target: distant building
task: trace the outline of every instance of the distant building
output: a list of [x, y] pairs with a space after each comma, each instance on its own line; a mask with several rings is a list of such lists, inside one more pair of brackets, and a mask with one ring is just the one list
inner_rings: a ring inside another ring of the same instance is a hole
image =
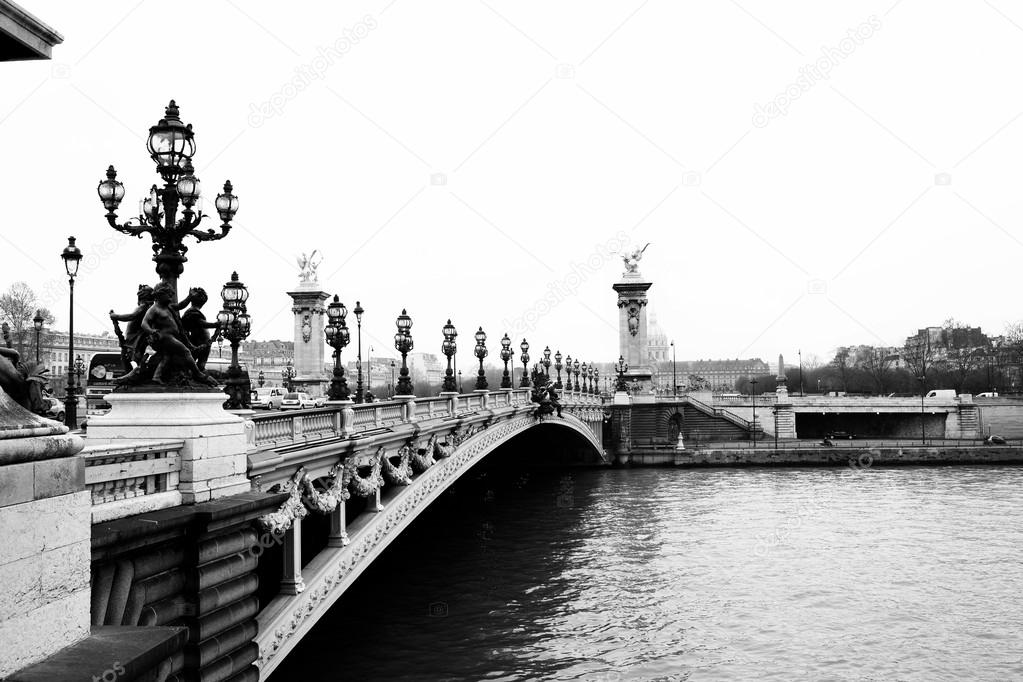
[[[760, 376], [773, 373], [770, 366], [758, 357], [749, 359], [703, 360], [685, 360], [674, 362], [674, 375], [679, 386], [688, 386], [690, 375], [703, 379], [712, 390], [733, 391], [738, 380]], [[656, 368], [655, 383], [665, 390], [671, 390], [673, 365], [670, 359], [666, 362], [657, 363]]]
[[407, 358], [407, 363], [412, 383], [421, 382], [428, 384], [440, 384], [443, 380], [446, 367], [446, 358], [443, 364], [436, 354], [428, 353], [410, 353]]
[[648, 340], [647, 345], [649, 362], [651, 366], [655, 366], [659, 363], [671, 361], [671, 344], [666, 334], [657, 322], [656, 315], [651, 311], [648, 316]]

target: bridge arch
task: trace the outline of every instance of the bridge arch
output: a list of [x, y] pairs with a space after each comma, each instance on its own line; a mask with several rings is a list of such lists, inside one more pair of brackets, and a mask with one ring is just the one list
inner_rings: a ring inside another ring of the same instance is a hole
[[362, 513], [345, 526], [349, 542], [343, 546], [327, 546], [305, 564], [301, 572], [304, 589], [296, 595], [278, 594], [257, 617], [260, 679], [265, 681], [291, 650], [320, 619], [366, 568], [431, 504], [465, 473], [503, 446], [536, 439], [553, 444], [565, 464], [595, 464], [609, 462], [601, 443], [603, 412], [598, 406], [576, 408], [572, 413], [566, 410], [562, 417], [550, 417], [540, 421], [529, 411], [508, 418], [470, 426], [471, 431], [446, 457], [416, 476], [410, 485], [389, 488], [380, 493], [380, 505], [371, 505], [377, 510]]

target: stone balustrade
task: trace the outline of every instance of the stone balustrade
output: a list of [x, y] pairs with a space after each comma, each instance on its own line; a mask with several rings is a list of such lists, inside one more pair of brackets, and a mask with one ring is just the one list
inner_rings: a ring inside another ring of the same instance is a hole
[[106, 444], [87, 447], [82, 453], [85, 464], [85, 484], [91, 495], [92, 505], [92, 522], [97, 523], [181, 504], [181, 495], [178, 489], [181, 466], [181, 450], [184, 444], [183, 440], [160, 440], [156, 441], [132, 441], [125, 444]]

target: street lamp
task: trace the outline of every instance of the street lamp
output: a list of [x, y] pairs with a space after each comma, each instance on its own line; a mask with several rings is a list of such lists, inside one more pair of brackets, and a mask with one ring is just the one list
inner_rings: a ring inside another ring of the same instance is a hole
[[621, 392], [628, 392], [628, 386], [625, 378], [625, 374], [629, 369], [629, 365], [625, 360], [623, 355], [620, 355], [615, 369], [617, 374], [616, 391]]
[[801, 349], [798, 349], [799, 369], [800, 396], [803, 397], [804, 393], [803, 370], [802, 360], [801, 353]]
[[574, 370], [575, 378], [575, 389], [578, 393], [581, 389], [581, 385], [579, 377], [580, 373], [580, 362], [577, 358], [572, 365], [572, 370]]
[[[125, 194], [124, 185], [116, 179], [116, 170], [110, 165], [105, 178], [97, 185], [97, 192], [104, 207], [108, 224], [118, 232], [139, 237], [148, 232], [152, 239], [157, 274], [177, 292], [177, 279], [182, 273], [187, 249], [182, 242], [188, 235], [201, 242], [223, 239], [231, 229], [230, 223], [239, 208], [239, 203], [230, 181], [225, 182], [223, 192], [216, 197], [215, 207], [222, 222], [219, 233], [212, 229], [197, 230], [206, 214], [192, 210], [200, 196], [200, 182], [194, 175], [191, 159], [195, 152], [195, 142], [191, 124], [182, 123], [176, 103], [171, 100], [162, 119], [150, 128], [147, 146], [164, 184], [163, 188], [152, 185], [148, 199], [143, 200], [139, 217], [122, 224], [117, 224], [117, 209]], [[179, 205], [184, 207], [181, 219], [176, 219]]]
[[543, 352], [543, 358], [540, 363], [543, 365], [546, 377], [549, 379], [549, 371], [551, 364], [551, 351], [548, 345]]
[[285, 387], [289, 393], [292, 391], [292, 387], [291, 380], [296, 376], [296, 372], [291, 360], [288, 360], [286, 364], [282, 369], [281, 374]]
[[672, 364], [673, 386], [672, 393], [673, 397], [677, 397], [677, 386], [676, 359], [676, 353], [674, 341], [672, 340], [670, 344], [672, 352]]
[[566, 371], [566, 378], [565, 391], [573, 391], [572, 379], [573, 367], [573, 362], [570, 354], [566, 359], [566, 363], [565, 367]]
[[391, 360], [390, 364], [391, 372], [391, 380], [389, 388], [390, 393], [390, 397], [394, 398], [393, 397], [394, 393], [395, 375], [395, 369], [396, 365], [394, 360]]
[[401, 354], [402, 360], [396, 395], [407, 396], [413, 396], [413, 386], [409, 376], [409, 371], [407, 365], [407, 354], [415, 347], [410, 332], [412, 320], [404, 308], [396, 320], [397, 332], [394, 337], [395, 348]]
[[334, 368], [328, 392], [329, 399], [333, 401], [349, 401], [349, 390], [341, 361], [341, 350], [350, 343], [350, 333], [346, 323], [347, 309], [336, 294], [327, 307], [328, 322], [323, 329], [327, 343], [333, 348]]
[[591, 369], [593, 377], [593, 395], [600, 395], [599, 380], [599, 371], [595, 365], [591, 365]]
[[562, 363], [563, 357], [559, 349], [555, 354], [555, 366], [557, 377], [554, 388], [560, 390], [563, 388], [561, 378], [561, 371], [563, 367]]
[[36, 343], [36, 364], [40, 363], [40, 335], [45, 321], [41, 314], [41, 310], [37, 310], [34, 318], [33, 319], [33, 326], [35, 331]]
[[520, 388], [528, 388], [530, 385], [530, 379], [528, 373], [528, 365], [530, 358], [528, 353], [529, 347], [528, 341], [524, 338], [520, 345], [521, 353], [520, 360], [523, 365], [523, 373], [520, 384]]
[[509, 362], [513, 360], [514, 354], [511, 348], [512, 343], [507, 333], [501, 338], [501, 348], [499, 355], [503, 362], [504, 366], [501, 385], [501, 389], [509, 389], [513, 388], [508, 366]]
[[486, 390], [488, 385], [483, 366], [483, 360], [487, 357], [488, 353], [485, 343], [487, 337], [481, 326], [475, 334], [476, 345], [474, 350], [474, 354], [479, 361], [479, 367], [477, 380], [475, 386], [477, 390]]
[[581, 372], [583, 380], [581, 384], [577, 387], [580, 392], [584, 394], [589, 392], [588, 376], [588, 365], [585, 361], [581, 365]]
[[264, 371], [260, 370], [258, 374], [258, 387], [262, 388], [263, 387], [265, 382], [265, 378]]
[[758, 382], [757, 379], [753, 378], [749, 382], [751, 386], [751, 399], [753, 414], [751, 425], [751, 432], [754, 448], [756, 445], [756, 400], [755, 387]]
[[225, 409], [248, 409], [250, 405], [250, 395], [247, 389], [247, 377], [243, 376], [238, 359], [238, 351], [240, 342], [249, 336], [252, 321], [247, 313], [246, 303], [249, 293], [246, 287], [239, 280], [237, 272], [233, 272], [230, 280], [223, 286], [221, 294], [224, 308], [216, 315], [224, 338], [230, 343], [231, 359], [224, 390], [228, 397], [224, 404]]
[[442, 330], [444, 338], [442, 345], [442, 353], [447, 357], [447, 366], [443, 383], [443, 392], [455, 392], [457, 389], [455, 382], [454, 373], [452, 367], [452, 358], [457, 351], [457, 342], [456, 344], [457, 330], [449, 318]]
[[357, 384], [355, 398], [355, 403], [360, 404], [364, 402], [363, 372], [362, 367], [361, 344], [361, 326], [362, 316], [365, 312], [361, 305], [360, 301], [356, 300], [356, 305], [353, 311], [356, 316], [357, 322]]
[[458, 369], [458, 392], [462, 394], [462, 371]]
[[[81, 251], [75, 244], [76, 238], [72, 236], [68, 238], [68, 244], [64, 249], [61, 254], [69, 280], [69, 306], [68, 359], [74, 357], [74, 284], [78, 271], [80, 262], [83, 256]], [[77, 428], [77, 400], [74, 389], [74, 377], [72, 363], [68, 362], [68, 385], [65, 397], [65, 424], [71, 429]]]
[[921, 385], [921, 444], [926, 445], [925, 424], [925, 405], [926, 383], [925, 384], [926, 376], [922, 375], [917, 378]]

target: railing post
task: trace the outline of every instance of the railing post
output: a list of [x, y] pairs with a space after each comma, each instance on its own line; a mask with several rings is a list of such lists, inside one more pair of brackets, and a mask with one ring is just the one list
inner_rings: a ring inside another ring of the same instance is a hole
[[340, 436], [346, 438], [351, 437], [355, 431], [355, 412], [351, 405], [346, 405], [336, 414], [336, 425]]
[[281, 593], [288, 595], [298, 595], [305, 589], [301, 568], [302, 564], [301, 558], [301, 518], [295, 518], [290, 528], [286, 531], [283, 546], [283, 559], [284, 563], [281, 584]]
[[330, 528], [327, 545], [330, 547], [342, 547], [348, 545], [350, 541], [346, 531], [346, 511], [344, 499], [342, 500], [330, 514]]

